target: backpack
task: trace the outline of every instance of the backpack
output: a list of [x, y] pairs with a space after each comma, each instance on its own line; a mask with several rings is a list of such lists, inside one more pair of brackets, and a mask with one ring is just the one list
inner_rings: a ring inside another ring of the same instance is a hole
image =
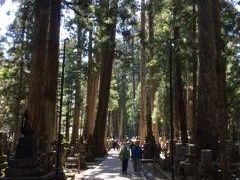
[[120, 152], [119, 158], [122, 160], [125, 159], [129, 159], [130, 155], [130, 153], [128, 149], [126, 148], [128, 147], [123, 147], [123, 148]]
[[132, 149], [132, 158], [135, 159], [141, 159], [142, 157], [142, 151], [140, 147], [138, 146], [134, 146]]

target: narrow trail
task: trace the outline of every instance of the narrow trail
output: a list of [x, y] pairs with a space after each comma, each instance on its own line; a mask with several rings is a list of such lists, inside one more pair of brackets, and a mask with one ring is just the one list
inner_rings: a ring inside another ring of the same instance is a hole
[[127, 175], [123, 175], [121, 171], [121, 162], [119, 158], [118, 157], [119, 152], [112, 149], [108, 152], [108, 155], [102, 162], [92, 169], [90, 169], [83, 171], [79, 174], [75, 174], [75, 180], [165, 180], [162, 175], [156, 174], [159, 177], [145, 177], [146, 173], [146, 169], [142, 170], [142, 172], [138, 175], [134, 173], [132, 161], [130, 159], [128, 165], [128, 170]]
[[108, 156], [98, 165], [93, 169], [89, 169], [85, 171], [81, 172], [81, 174], [76, 174], [75, 176], [75, 180], [81, 180], [79, 179], [86, 180], [111, 180], [144, 180], [146, 179], [143, 174], [139, 175], [135, 175], [133, 170], [133, 166], [131, 160], [129, 160], [128, 168], [128, 172], [127, 175], [123, 175], [121, 172], [121, 162], [118, 157], [118, 154], [119, 152], [112, 149], [111, 151], [110, 149]]

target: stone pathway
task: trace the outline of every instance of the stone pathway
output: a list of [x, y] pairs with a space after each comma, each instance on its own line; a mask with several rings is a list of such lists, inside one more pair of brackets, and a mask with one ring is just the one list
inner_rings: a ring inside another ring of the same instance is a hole
[[81, 174], [75, 174], [75, 180], [121, 180], [144, 180], [146, 179], [143, 173], [139, 174], [141, 175], [137, 175], [133, 172], [133, 168], [131, 160], [129, 162], [128, 167], [128, 171], [127, 175], [122, 175], [121, 170], [121, 163], [118, 157], [118, 151], [111, 150], [110, 149], [109, 154], [104, 161], [103, 161], [93, 169], [89, 169], [80, 173]]
[[121, 170], [121, 163], [118, 157], [118, 154], [119, 152], [112, 149], [108, 152], [108, 155], [104, 161], [103, 161], [93, 169], [89, 169], [80, 173], [75, 175], [75, 180], [83, 179], [92, 180], [90, 179], [99, 180], [109, 180], [107, 179], [116, 180], [124, 180], [133, 179], [138, 180], [136, 179], [144, 180], [146, 179], [143, 174], [137, 175], [134, 174], [133, 169], [132, 163], [133, 162], [129, 161], [128, 166], [128, 171], [127, 175], [122, 175]]

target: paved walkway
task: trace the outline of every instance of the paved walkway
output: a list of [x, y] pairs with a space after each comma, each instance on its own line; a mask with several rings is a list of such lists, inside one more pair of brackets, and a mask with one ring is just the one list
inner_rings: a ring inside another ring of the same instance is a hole
[[118, 151], [111, 150], [110, 149], [109, 154], [104, 161], [103, 161], [93, 169], [89, 169], [85, 171], [81, 172], [81, 174], [76, 174], [75, 176], [75, 180], [111, 180], [144, 180], [146, 179], [143, 174], [143, 173], [140, 175], [135, 175], [133, 171], [133, 166], [131, 161], [129, 161], [128, 167], [128, 171], [127, 175], [122, 175], [121, 170], [121, 163], [118, 157]]

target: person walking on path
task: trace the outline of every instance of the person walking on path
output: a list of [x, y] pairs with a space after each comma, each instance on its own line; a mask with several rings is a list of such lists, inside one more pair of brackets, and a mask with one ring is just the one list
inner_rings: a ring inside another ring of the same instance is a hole
[[140, 161], [142, 158], [142, 150], [140, 146], [139, 145], [139, 141], [136, 141], [135, 146], [132, 147], [131, 152], [134, 171], [135, 173], [139, 174], [140, 172], [141, 165], [141, 161]]
[[124, 145], [120, 152], [119, 157], [122, 162], [122, 172], [123, 174], [127, 174], [128, 165], [128, 161], [130, 157], [130, 152], [127, 146], [126, 145], [125, 143]]

